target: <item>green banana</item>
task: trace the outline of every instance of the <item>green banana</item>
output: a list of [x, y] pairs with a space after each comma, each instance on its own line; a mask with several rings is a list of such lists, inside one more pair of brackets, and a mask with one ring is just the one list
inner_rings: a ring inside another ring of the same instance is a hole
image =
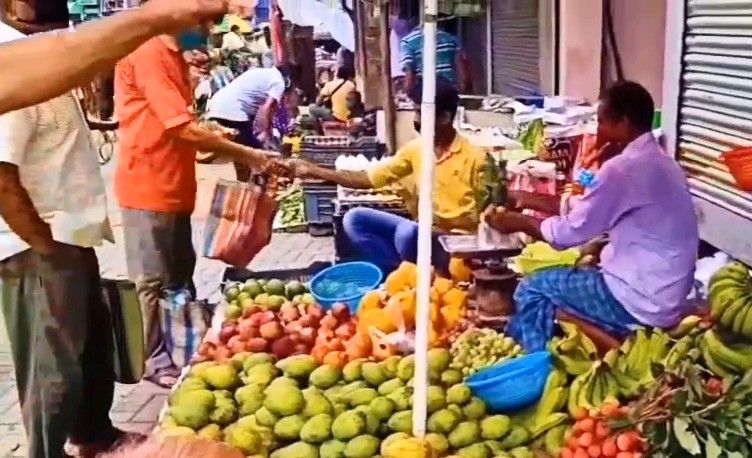
[[746, 301], [744, 306], [737, 314], [734, 320], [732, 327], [733, 332], [737, 334], [742, 334], [743, 327], [746, 321], [748, 316], [752, 313], [752, 301]]
[[722, 326], [728, 329], [733, 329], [734, 322], [738, 314], [743, 311], [749, 302], [747, 293], [735, 297], [723, 311], [718, 318]]
[[687, 335], [678, 340], [669, 352], [663, 362], [664, 365], [668, 370], [676, 368], [679, 364], [688, 354], [695, 344], [695, 339], [692, 337]]
[[592, 370], [588, 372], [588, 376], [586, 381], [579, 393], [578, 396], [577, 402], [579, 406], [588, 410], [592, 409], [594, 407], [591, 402], [591, 401], [595, 387], [595, 382], [594, 371]]
[[604, 401], [608, 400], [609, 398], [613, 398], [618, 399], [620, 393], [619, 386], [616, 380], [612, 370], [605, 373], [605, 380], [606, 388], [605, 392]]
[[619, 357], [619, 350], [613, 349], [607, 352], [602, 359], [602, 360], [609, 368], [613, 368], [617, 365]]
[[547, 379], [546, 386], [544, 390], [551, 388], [561, 387], [566, 385], [568, 379], [567, 374], [564, 370], [557, 369], [552, 370]]
[[570, 418], [568, 414], [560, 412], [558, 412], [549, 415], [538, 422], [530, 428], [530, 434], [532, 438], [537, 438], [553, 428], [561, 425], [567, 422]]
[[598, 370], [594, 376], [592, 394], [588, 399], [590, 404], [594, 407], [599, 407], [603, 404], [605, 387], [602, 372]]
[[724, 277], [734, 278], [743, 281], [750, 281], [750, 275], [749, 268], [745, 264], [735, 261], [723, 267], [716, 275]]
[[569, 426], [565, 424], [563, 425], [559, 425], [548, 430], [545, 435], [544, 440], [544, 448], [551, 457], [558, 457], [565, 443], [564, 437], [569, 427]]
[[544, 393], [538, 404], [535, 415], [536, 421], [558, 411], [557, 407], [561, 404], [561, 397], [566, 394], [564, 387], [556, 387], [544, 392]]
[[576, 359], [566, 355], [554, 353], [554, 357], [560, 367], [567, 373], [574, 376], [581, 375], [589, 370], [593, 363], [591, 360]]
[[702, 317], [695, 315], [690, 315], [683, 318], [678, 325], [673, 328], [670, 333], [670, 336], [675, 339], [680, 339], [686, 336], [696, 329], [697, 329], [702, 321]]
[[736, 278], [726, 277], [718, 280], [709, 284], [708, 291], [708, 296], [711, 300], [717, 296], [721, 292], [728, 288], [744, 288], [746, 280], [742, 281]]
[[725, 313], [725, 312], [731, 305], [738, 298], [745, 293], [745, 289], [742, 287], [734, 287], [725, 289], [720, 292], [715, 296], [709, 299], [711, 310], [711, 317], [717, 320], [721, 318]]
[[649, 365], [651, 358], [649, 353], [650, 349], [650, 341], [644, 328], [639, 328], [636, 333], [635, 342], [632, 348], [626, 357], [626, 363], [625, 372], [637, 380], [642, 380], [644, 377], [646, 372], [649, 372]]
[[616, 370], [612, 372], [614, 379], [617, 384], [620, 395], [627, 398], [632, 398], [637, 396], [641, 393], [642, 386], [639, 381], [634, 379], [623, 371]]
[[709, 352], [711, 356], [716, 362], [729, 369], [734, 373], [738, 374], [742, 374], [752, 367], [752, 358], [735, 351], [722, 342], [720, 338], [712, 328], [705, 333], [704, 338]]
[[662, 329], [655, 329], [650, 338], [650, 346], [649, 353], [651, 362], [659, 361], [663, 360], [669, 351], [670, 337]]
[[[748, 337], [752, 337], [752, 313], [747, 313], [746, 317], [745, 315], [745, 320], [742, 326], [740, 333], [744, 336]], [[752, 309], [752, 305], [750, 308]]]
[[709, 351], [706, 341], [704, 339], [700, 341], [700, 347], [703, 359], [708, 369], [715, 375], [723, 378], [727, 378], [733, 376], [731, 372], [722, 366], [716, 361]]
[[577, 376], [576, 376], [571, 385], [569, 391], [567, 406], [567, 410], [571, 416], [575, 416], [580, 407], [578, 403], [580, 394], [590, 376], [589, 371], [582, 374]]

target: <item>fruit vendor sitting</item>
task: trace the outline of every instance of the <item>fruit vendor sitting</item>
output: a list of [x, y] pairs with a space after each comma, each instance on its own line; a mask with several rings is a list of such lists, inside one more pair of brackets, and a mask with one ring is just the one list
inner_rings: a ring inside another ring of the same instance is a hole
[[[598, 133], [604, 142], [624, 145], [623, 151], [603, 164], [582, 197], [573, 201], [567, 213], [540, 221], [515, 211], [497, 207], [486, 212], [484, 217], [490, 226], [503, 233], [523, 232], [558, 249], [565, 249], [581, 245], [602, 235], [607, 235], [610, 242], [602, 249], [600, 267], [571, 267], [551, 268], [536, 273], [521, 282], [514, 295], [517, 311], [510, 321], [508, 331], [528, 352], [543, 350], [553, 334], [555, 314], [560, 310], [589, 322], [616, 336], [625, 335], [638, 324], [665, 328], [673, 326], [693, 310], [686, 300], [691, 288], [699, 240], [697, 219], [683, 172], [677, 163], [662, 150], [651, 132], [654, 103], [646, 89], [634, 82], [619, 82], [607, 90], [600, 103]], [[527, 207], [526, 202], [510, 202], [514, 208]]]
[[[485, 155], [454, 129], [453, 122], [459, 102], [458, 90], [448, 81], [437, 77], [436, 102], [435, 150], [436, 159], [434, 192], [433, 197], [435, 233], [463, 232], [476, 233], [484, 199], [481, 176]], [[417, 256], [417, 240], [418, 226], [415, 221], [386, 212], [368, 208], [355, 208], [346, 213], [343, 220], [344, 230], [352, 246], [362, 258], [379, 266], [385, 274], [394, 270], [403, 260], [414, 262]], [[421, 172], [422, 138], [416, 138], [399, 150], [392, 158], [369, 171], [337, 171], [323, 168], [302, 160], [291, 160], [291, 167], [296, 176], [326, 180], [349, 188], [360, 189], [380, 188], [410, 176], [417, 178]], [[446, 272], [450, 256], [443, 250], [435, 235], [433, 246], [433, 265], [442, 272]], [[414, 102], [420, 105], [421, 89], [417, 89], [410, 95]], [[420, 131], [420, 113], [416, 113], [415, 130]]]

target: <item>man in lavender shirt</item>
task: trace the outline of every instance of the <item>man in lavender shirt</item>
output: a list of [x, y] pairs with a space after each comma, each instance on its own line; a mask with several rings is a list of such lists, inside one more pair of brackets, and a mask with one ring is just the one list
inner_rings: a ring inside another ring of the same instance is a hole
[[[518, 312], [509, 323], [509, 332], [528, 351], [542, 350], [553, 335], [555, 314], [558, 309], [575, 315], [617, 335], [627, 334], [636, 325], [671, 327], [692, 311], [685, 300], [691, 288], [699, 240], [697, 221], [684, 173], [676, 162], [663, 152], [651, 132], [654, 103], [649, 93], [636, 82], [619, 82], [607, 90], [600, 103], [598, 135], [606, 142], [625, 145], [623, 152], [605, 163], [597, 173], [595, 181], [565, 215], [551, 217], [541, 222], [517, 212], [499, 208], [486, 212], [486, 222], [503, 233], [523, 232], [549, 243], [558, 250], [578, 246], [606, 233], [609, 242], [602, 251], [600, 267], [550, 268], [525, 279], [514, 293]], [[515, 202], [515, 206], [525, 207], [525, 203]]]

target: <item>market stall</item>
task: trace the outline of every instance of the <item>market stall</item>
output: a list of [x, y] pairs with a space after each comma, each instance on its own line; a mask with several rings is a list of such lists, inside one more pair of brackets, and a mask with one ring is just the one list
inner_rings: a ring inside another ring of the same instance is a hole
[[[642, 328], [612, 349], [600, 349], [583, 329], [562, 319], [559, 332], [545, 352], [526, 354], [512, 338], [480, 321], [471, 273], [459, 259], [452, 264], [452, 278], [431, 276], [426, 433], [425, 442], [411, 438], [414, 386], [417, 265], [405, 263], [382, 280], [377, 270], [344, 263], [315, 277], [308, 286], [296, 281], [256, 280], [226, 284], [222, 316], [172, 394], [157, 430], [164, 435], [186, 434], [224, 441], [252, 456], [301, 457], [444, 456], [477, 457], [684, 456], [682, 450], [734, 449], [747, 457], [747, 409], [728, 409], [733, 403], [746, 402], [750, 387], [745, 372], [752, 367], [748, 314], [752, 307], [748, 268], [735, 262], [717, 271], [709, 283], [710, 317], [689, 316], [671, 331]], [[528, 275], [540, 268], [574, 263], [576, 253], [560, 253], [537, 246], [529, 247], [513, 261], [513, 269]], [[740, 429], [729, 432], [717, 422], [736, 422]], [[344, 302], [330, 302], [337, 295], [351, 297]]]
[[[439, 240], [451, 256], [448, 275], [440, 276], [431, 264], [433, 161], [427, 161], [419, 178], [421, 192], [411, 210], [419, 220], [418, 263], [404, 263], [384, 276], [377, 266], [361, 262], [341, 263], [317, 273], [310, 281], [250, 278], [227, 282], [212, 326], [162, 412], [157, 433], [163, 436], [187, 435], [222, 441], [252, 457], [385, 457], [528, 458], [752, 456], [750, 403], [752, 390], [752, 284], [748, 267], [735, 261], [715, 269], [693, 299], [703, 306], [672, 329], [639, 327], [627, 336], [614, 336], [594, 324], [560, 312], [556, 317], [555, 334], [544, 350], [529, 353], [506, 332], [507, 319], [516, 312], [512, 294], [518, 282], [544, 269], [575, 265], [583, 258], [580, 249], [558, 251], [543, 242], [530, 243], [522, 237], [495, 237], [491, 234], [443, 235]], [[484, 182], [495, 205], [503, 205], [507, 190], [518, 189], [554, 196], [561, 194], [564, 183], [586, 189], [594, 108], [564, 99], [551, 99], [538, 104], [511, 100], [486, 105], [486, 112], [512, 116], [511, 123], [501, 130], [497, 121], [485, 126], [478, 114], [461, 114], [458, 126], [488, 151]], [[334, 221], [348, 206], [377, 205], [402, 210], [410, 206], [395, 188], [366, 193], [305, 181], [300, 188], [288, 190], [281, 200], [294, 199], [296, 208], [280, 212], [285, 223], [299, 217], [302, 194], [305, 213]], [[368, 150], [371, 140], [310, 136], [302, 138], [300, 155], [319, 164], [344, 170], [365, 170], [378, 160], [377, 152]], [[426, 157], [433, 157], [434, 109], [435, 23], [426, 23], [422, 132]], [[436, 17], [436, 4], [427, 8], [428, 19]]]

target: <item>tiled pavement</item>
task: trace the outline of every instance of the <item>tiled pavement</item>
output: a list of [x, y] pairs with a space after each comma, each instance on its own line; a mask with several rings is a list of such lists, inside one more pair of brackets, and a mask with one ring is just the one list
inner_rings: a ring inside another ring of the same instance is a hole
[[[331, 238], [312, 238], [305, 234], [275, 234], [270, 245], [257, 256], [248, 268], [253, 271], [306, 268], [315, 261], [330, 261], [333, 257], [333, 244]], [[5, 326], [0, 315], [0, 458], [19, 457], [26, 456], [25, 438], [19, 410]], [[111, 416], [116, 425], [126, 430], [147, 432], [152, 429], [167, 396], [167, 391], [149, 383], [141, 383], [137, 385], [117, 385]], [[194, 241], [201, 240], [204, 219], [207, 213], [214, 182], [219, 178], [233, 178], [233, 168], [229, 165], [198, 166], [199, 196], [194, 214]], [[97, 251], [103, 276], [107, 278], [125, 277], [125, 262], [119, 213], [113, 206], [110, 210], [116, 240], [116, 244], [108, 244]], [[200, 258], [194, 275], [199, 296], [217, 300], [218, 286], [224, 271], [224, 265], [220, 262]], [[106, 182], [110, 185], [113, 161], [102, 169]], [[110, 203], [115, 201], [108, 189]]]

